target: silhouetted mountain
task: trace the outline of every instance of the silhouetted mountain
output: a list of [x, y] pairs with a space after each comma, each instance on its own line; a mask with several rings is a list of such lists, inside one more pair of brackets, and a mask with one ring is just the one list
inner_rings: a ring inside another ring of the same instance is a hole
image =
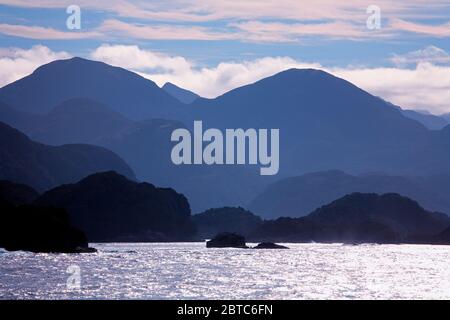
[[42, 191], [62, 184], [76, 181], [88, 175], [99, 171], [114, 170], [134, 179], [134, 174], [125, 162], [116, 155], [110, 151], [100, 147], [79, 144], [75, 145], [65, 145], [58, 147], [53, 147], [34, 142], [17, 130], [3, 123], [0, 123], [0, 179], [13, 181], [17, 183], [22, 183], [31, 186], [37, 190]]
[[281, 180], [268, 186], [266, 190], [254, 199], [249, 206], [250, 210], [266, 218], [274, 218], [284, 216], [297, 217], [304, 216], [316, 208], [352, 192], [375, 193], [398, 193], [416, 200], [424, 207], [429, 210], [450, 213], [450, 179], [450, 175], [446, 174], [423, 177], [411, 177], [391, 176], [380, 174], [369, 174], [358, 176], [350, 175], [340, 171], [327, 171], [302, 175]]
[[313, 241], [318, 242], [371, 242], [384, 243], [411, 242], [413, 238], [435, 235], [441, 232], [450, 225], [450, 218], [443, 214], [427, 212], [414, 201], [396, 194], [386, 194], [382, 195], [355, 193], [343, 197], [314, 211], [306, 217], [298, 218], [282, 218], [272, 221], [266, 221], [252, 234], [251, 238], [256, 240], [307, 242]]
[[189, 104], [195, 101], [200, 96], [195, 93], [185, 89], [179, 87], [169, 82], [166, 82], [162, 88], [163, 89], [172, 96], [177, 99], [181, 102], [185, 104]]
[[250, 212], [242, 208], [225, 207], [223, 208], [210, 209], [202, 213], [194, 215], [192, 218], [197, 230], [197, 236], [203, 239], [210, 239], [220, 233], [229, 232], [241, 234], [245, 236], [253, 231], [262, 224], [262, 219]]
[[[88, 252], [93, 252], [96, 250], [88, 248], [88, 243], [86, 238], [82, 231], [72, 227], [69, 222], [69, 218], [67, 214], [63, 209], [32, 206], [22, 206], [16, 207], [11, 204], [0, 201], [0, 247], [10, 251], [22, 250], [36, 252], [52, 252], [65, 253]], [[13, 188], [12, 192], [16, 191], [17, 186]], [[23, 189], [22, 185], [19, 189]]]
[[402, 238], [419, 235], [435, 234], [440, 232], [450, 225], [450, 217], [444, 214], [434, 213], [424, 210], [417, 202], [394, 193], [389, 193], [381, 195], [373, 194], [353, 193], [337, 200], [312, 212], [308, 217], [309, 220], [322, 225], [336, 225], [350, 223], [359, 223], [369, 220], [378, 222], [388, 226], [393, 230], [401, 235]]
[[92, 175], [74, 184], [60, 186], [45, 193], [37, 199], [36, 205], [53, 206], [64, 208], [69, 212], [72, 221], [75, 226], [85, 231], [89, 241], [101, 242], [106, 241], [162, 241], [189, 240], [195, 231], [191, 221], [189, 204], [185, 197], [171, 189], [157, 188], [148, 183], [136, 183], [114, 172], [105, 172]]
[[401, 110], [402, 114], [409, 118], [410, 118], [419, 122], [429, 129], [434, 130], [440, 130], [449, 124], [447, 120], [442, 117], [436, 116], [432, 114], [428, 114], [412, 110]]
[[10, 181], [0, 180], [0, 203], [8, 203], [14, 205], [14, 206], [27, 204], [31, 204], [39, 195], [34, 189], [26, 185], [14, 183]]
[[38, 68], [30, 75], [0, 89], [0, 100], [16, 109], [32, 113], [47, 113], [55, 106], [69, 99], [82, 97], [102, 103], [125, 116], [134, 119], [159, 118], [179, 119], [184, 106], [177, 100], [160, 88], [153, 82], [125, 69], [110, 66], [104, 63], [87, 60], [80, 58], [72, 58], [73, 59], [55, 61]]

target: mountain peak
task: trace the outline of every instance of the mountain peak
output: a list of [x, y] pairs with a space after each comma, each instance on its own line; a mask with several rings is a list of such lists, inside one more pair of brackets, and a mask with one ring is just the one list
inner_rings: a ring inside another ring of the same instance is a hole
[[[115, 68], [125, 70], [117, 67], [111, 66], [103, 62], [91, 60], [80, 57], [74, 57], [70, 58], [57, 60], [52, 61], [46, 64], [39, 66], [32, 74], [38, 74], [42, 72], [46, 72], [55, 71], [59, 68], [65, 68], [69, 69], [82, 67], [107, 68]], [[91, 70], [95, 72], [95, 69]]]
[[280, 72], [270, 77], [261, 80], [258, 82], [271, 81], [283, 82], [284, 84], [288, 84], [299, 81], [301, 84], [305, 82], [311, 82], [318, 85], [325, 86], [331, 83], [335, 86], [335, 85], [344, 86], [350, 86], [353, 88], [357, 88], [353, 84], [349, 82], [330, 73], [320, 69], [308, 68], [291, 68]]

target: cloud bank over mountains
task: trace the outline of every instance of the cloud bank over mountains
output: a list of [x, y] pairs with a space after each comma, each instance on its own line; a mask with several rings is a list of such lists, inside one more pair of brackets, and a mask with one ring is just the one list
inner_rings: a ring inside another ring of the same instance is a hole
[[[286, 69], [295, 68], [307, 68], [322, 69], [347, 80], [377, 96], [405, 108], [422, 109], [438, 114], [450, 111], [450, 65], [447, 53], [440, 48], [431, 47], [405, 54], [393, 56], [392, 60], [396, 65], [389, 67], [365, 68], [367, 67], [329, 68], [323, 67], [320, 63], [299, 61], [289, 57], [266, 57], [243, 61], [224, 61], [212, 67], [205, 67], [181, 56], [174, 56], [155, 51], [142, 49], [134, 45], [108, 45], [104, 44], [90, 52], [88, 58], [128, 69], [156, 82], [160, 86], [167, 82], [171, 82], [179, 86], [195, 92], [204, 97], [213, 98], [237, 87], [252, 83]], [[28, 49], [12, 48], [0, 48], [0, 85], [5, 85], [31, 73], [41, 65], [55, 60], [69, 58], [71, 54], [64, 51], [53, 51], [41, 44]]]

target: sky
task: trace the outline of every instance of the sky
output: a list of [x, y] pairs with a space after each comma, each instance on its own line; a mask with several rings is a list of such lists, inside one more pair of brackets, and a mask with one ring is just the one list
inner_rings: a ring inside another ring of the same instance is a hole
[[371, 93], [406, 109], [422, 110], [437, 114], [450, 112], [450, 0], [412, 0], [404, 1], [370, 0], [313, 0], [155, 0], [147, 1], [115, 0], [0, 0], [0, 87], [29, 74], [39, 66], [54, 60], [79, 56], [126, 68], [154, 81], [161, 86], [168, 81], [206, 97], [213, 98], [235, 88], [258, 80], [289, 68], [315, 68], [324, 70], [349, 81]]

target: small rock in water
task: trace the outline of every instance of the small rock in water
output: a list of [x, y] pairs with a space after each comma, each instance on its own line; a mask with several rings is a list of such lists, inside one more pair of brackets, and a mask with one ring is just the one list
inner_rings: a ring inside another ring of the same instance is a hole
[[226, 233], [221, 233], [217, 235], [212, 239], [206, 243], [206, 247], [209, 248], [247, 248], [245, 237], [242, 236], [234, 233], [230, 233], [224, 232]]
[[252, 249], [289, 249], [288, 247], [280, 245], [270, 242], [262, 242], [264, 243], [260, 243], [255, 247]]

